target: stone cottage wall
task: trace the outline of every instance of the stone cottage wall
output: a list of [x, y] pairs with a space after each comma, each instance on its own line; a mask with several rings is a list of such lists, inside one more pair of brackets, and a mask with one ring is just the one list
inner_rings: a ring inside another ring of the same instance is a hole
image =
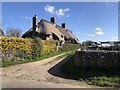
[[105, 68], [114, 67], [120, 67], [120, 51], [76, 51], [75, 56], [75, 62], [76, 66], [83, 67], [101, 67]]

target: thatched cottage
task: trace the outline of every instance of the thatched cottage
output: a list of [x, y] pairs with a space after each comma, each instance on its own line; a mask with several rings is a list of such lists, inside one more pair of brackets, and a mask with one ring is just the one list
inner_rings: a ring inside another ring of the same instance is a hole
[[78, 44], [80, 43], [78, 39], [74, 36], [72, 32], [66, 28], [66, 24], [64, 23], [63, 22], [61, 26], [57, 25], [56, 24], [56, 18], [54, 17], [51, 18], [50, 21], [48, 21], [43, 19], [42, 18], [40, 22], [38, 22], [38, 17], [35, 15], [33, 18], [33, 27], [26, 32], [24, 33], [22, 37], [25, 38], [30, 38], [39, 37], [43, 40], [50, 40], [48, 39], [58, 40], [62, 42], [63, 43], [69, 43]]

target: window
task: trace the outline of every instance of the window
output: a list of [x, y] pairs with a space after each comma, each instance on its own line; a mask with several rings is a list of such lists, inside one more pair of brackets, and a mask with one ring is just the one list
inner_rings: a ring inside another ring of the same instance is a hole
[[63, 38], [63, 35], [60, 36]]

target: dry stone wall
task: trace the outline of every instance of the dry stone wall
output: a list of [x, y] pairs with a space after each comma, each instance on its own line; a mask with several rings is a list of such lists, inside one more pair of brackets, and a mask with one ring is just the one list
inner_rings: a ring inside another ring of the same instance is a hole
[[75, 62], [76, 66], [83, 67], [101, 67], [105, 68], [114, 67], [120, 67], [120, 51], [76, 51], [75, 56]]
[[12, 51], [0, 51], [1, 52], [0, 59], [1, 60], [4, 62], [5, 61], [14, 60], [12, 61], [16, 60], [20, 60], [25, 59], [25, 55], [27, 55], [24, 51], [16, 50]]

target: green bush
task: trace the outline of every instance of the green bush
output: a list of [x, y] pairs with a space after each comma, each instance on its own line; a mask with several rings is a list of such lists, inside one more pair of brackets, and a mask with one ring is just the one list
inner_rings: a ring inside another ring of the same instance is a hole
[[63, 44], [61, 48], [60, 47], [59, 52], [74, 51], [75, 51], [79, 48], [79, 44], [72, 44], [67, 43]]
[[36, 38], [33, 39], [33, 44], [34, 42], [33, 49], [33, 56], [34, 58], [39, 57], [40, 57], [42, 50], [42, 48], [41, 39], [36, 37]]

